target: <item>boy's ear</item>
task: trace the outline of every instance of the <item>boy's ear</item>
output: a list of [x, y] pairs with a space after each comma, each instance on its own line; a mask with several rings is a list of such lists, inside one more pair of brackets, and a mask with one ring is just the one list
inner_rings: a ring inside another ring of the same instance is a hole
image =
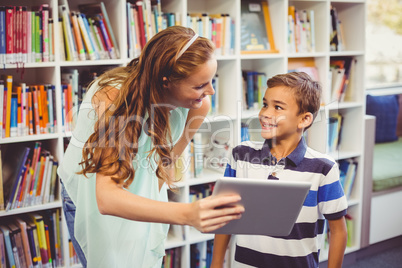
[[168, 89], [169, 85], [169, 80], [165, 77], [163, 77], [163, 84], [162, 84], [164, 89]]
[[313, 114], [309, 112], [307, 112], [301, 115], [301, 121], [299, 123], [299, 128], [304, 129], [310, 126], [313, 122], [314, 118], [313, 119]]

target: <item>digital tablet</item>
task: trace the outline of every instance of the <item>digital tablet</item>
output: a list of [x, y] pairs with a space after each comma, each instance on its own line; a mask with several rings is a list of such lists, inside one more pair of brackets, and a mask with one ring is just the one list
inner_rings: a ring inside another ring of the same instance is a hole
[[289, 235], [298, 216], [311, 186], [310, 182], [285, 181], [261, 179], [222, 177], [217, 180], [212, 194], [213, 196], [232, 193], [238, 193], [241, 197], [240, 204], [244, 205], [245, 211], [239, 220], [233, 220], [226, 225], [212, 232], [218, 234], [248, 234], [278, 236], [285, 236]]

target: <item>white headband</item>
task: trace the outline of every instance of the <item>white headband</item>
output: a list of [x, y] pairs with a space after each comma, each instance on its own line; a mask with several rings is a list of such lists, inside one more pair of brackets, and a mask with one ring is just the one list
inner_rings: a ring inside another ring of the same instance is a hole
[[199, 36], [198, 34], [195, 34], [188, 42], [180, 51], [176, 57], [176, 60], [180, 58], [182, 55], [191, 45]]

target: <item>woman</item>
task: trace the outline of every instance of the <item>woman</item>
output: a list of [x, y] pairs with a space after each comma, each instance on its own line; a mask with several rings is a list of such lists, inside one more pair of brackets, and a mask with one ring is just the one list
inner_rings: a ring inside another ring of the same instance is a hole
[[170, 27], [154, 36], [145, 46], [139, 58], [134, 59], [127, 67], [120, 67], [110, 70], [98, 78], [91, 86], [80, 108], [76, 127], [58, 172], [63, 184], [63, 204], [71, 238], [82, 264], [89, 267], [160, 267], [164, 253], [164, 246], [169, 224], [191, 225], [203, 232], [208, 232], [221, 227], [231, 220], [239, 218], [244, 209], [240, 206], [221, 208], [226, 205], [237, 201], [241, 198], [236, 195], [213, 198], [209, 197], [191, 204], [167, 202], [167, 187], [171, 187], [174, 179], [172, 172], [175, 159], [181, 154], [194, 134], [200, 126], [210, 107], [208, 95], [215, 94], [211, 83], [217, 67], [213, 45], [208, 39], [197, 36], [191, 29], [176, 26]]

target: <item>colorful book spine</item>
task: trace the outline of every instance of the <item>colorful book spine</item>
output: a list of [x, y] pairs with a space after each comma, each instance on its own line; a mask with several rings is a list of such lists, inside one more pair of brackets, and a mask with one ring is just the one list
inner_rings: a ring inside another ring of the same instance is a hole
[[14, 19], [15, 7], [11, 6], [7, 6], [6, 9], [6, 63], [14, 63], [15, 61], [14, 42], [14, 22], [13, 24]]
[[6, 9], [4, 6], [0, 6], [0, 64], [5, 64], [6, 62]]
[[17, 122], [18, 105], [17, 94], [12, 93], [10, 109], [10, 137], [14, 137], [18, 136], [18, 120]]
[[5, 107], [4, 103], [5, 97], [4, 85], [4, 81], [2, 80], [0, 80], [0, 104], [2, 105], [0, 109], [0, 138], [3, 138], [4, 136], [3, 130], [5, 122], [3, 119], [3, 115], [5, 111], [4, 109]]
[[50, 58], [49, 47], [50, 46], [49, 42], [49, 5], [47, 4], [42, 4], [40, 9], [41, 13], [42, 33], [42, 61], [44, 62], [48, 62]]
[[71, 12], [71, 18], [70, 16], [72, 27], [72, 31], [74, 36], [75, 44], [76, 45], [79, 58], [79, 60], [83, 61], [86, 60], [84, 44], [80, 33], [76, 12]]

